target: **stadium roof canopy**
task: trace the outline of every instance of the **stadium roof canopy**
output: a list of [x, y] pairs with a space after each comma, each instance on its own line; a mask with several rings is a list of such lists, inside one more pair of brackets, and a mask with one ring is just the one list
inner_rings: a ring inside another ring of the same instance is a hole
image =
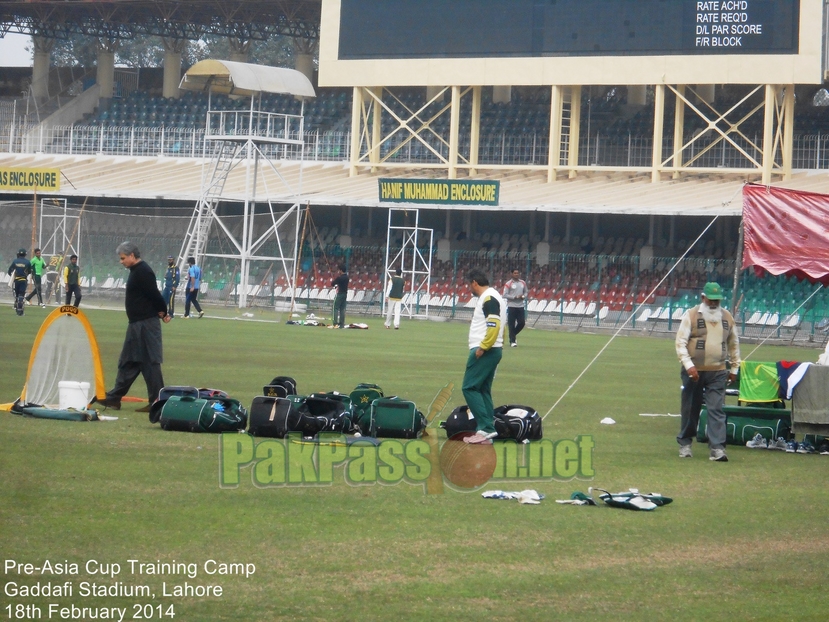
[[265, 40], [278, 34], [307, 39], [319, 39], [321, 0], [137, 0], [47, 0], [5, 1], [0, 1], [0, 34], [16, 32], [53, 38], [66, 38], [74, 33], [111, 39], [130, 39], [139, 34], [157, 35], [169, 38], [197, 40], [206, 34], [222, 35], [246, 40]]
[[288, 94], [301, 97], [315, 97], [315, 92], [311, 83], [306, 76], [297, 70], [231, 61], [207, 59], [201, 61], [190, 67], [182, 78], [180, 85], [181, 89], [195, 91], [211, 91], [224, 94], [248, 96], [258, 93], [271, 93]]
[[[411, 205], [424, 209], [494, 211], [527, 211], [561, 213], [698, 216], [740, 216], [742, 206], [741, 191], [745, 181], [730, 175], [685, 175], [678, 179], [652, 183], [649, 174], [598, 171], [581, 174], [576, 178], [547, 183], [544, 171], [500, 170], [477, 174], [474, 179], [500, 181], [499, 206], [481, 206]], [[83, 156], [0, 153], [0, 168], [59, 169], [62, 183], [58, 192], [38, 192], [38, 196], [124, 198], [197, 202], [202, 193], [201, 183], [204, 161], [198, 158], [102, 156]], [[349, 177], [349, 164], [341, 162], [316, 162], [276, 161], [274, 170], [264, 166], [256, 192], [257, 199], [291, 204], [298, 196], [285, 189], [277, 174], [299, 193], [301, 200], [315, 205], [387, 208], [407, 205], [385, 203], [379, 197], [378, 181], [387, 171]], [[790, 181], [772, 184], [781, 187], [829, 194], [829, 176], [813, 171], [798, 171]], [[245, 201], [247, 186], [245, 167], [238, 167], [230, 173], [224, 186], [223, 200]], [[390, 173], [397, 178], [415, 180], [445, 178], [432, 170], [412, 168]]]

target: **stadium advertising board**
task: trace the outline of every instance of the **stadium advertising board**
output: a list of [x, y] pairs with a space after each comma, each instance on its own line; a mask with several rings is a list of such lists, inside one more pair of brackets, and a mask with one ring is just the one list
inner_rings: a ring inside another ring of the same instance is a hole
[[454, 0], [450, 4], [442, 0], [323, 0], [320, 60], [321, 84], [349, 86], [392, 85], [503, 84], [604, 84], [819, 83], [822, 79], [822, 36], [823, 8], [821, 0], [552, 0]]
[[56, 191], [60, 190], [60, 171], [56, 169], [26, 168], [0, 168], [0, 190], [5, 191], [17, 191], [21, 190], [26, 191], [32, 190], [51, 191]]
[[380, 202], [449, 205], [482, 205], [497, 206], [499, 199], [499, 182], [491, 180], [480, 181], [466, 180], [399, 179], [380, 178], [378, 184]]

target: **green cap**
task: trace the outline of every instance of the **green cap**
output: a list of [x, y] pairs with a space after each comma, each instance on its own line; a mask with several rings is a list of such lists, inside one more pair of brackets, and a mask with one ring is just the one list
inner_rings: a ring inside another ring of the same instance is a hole
[[708, 282], [704, 287], [703, 294], [707, 299], [712, 300], [722, 300], [723, 296], [722, 289], [718, 283], [714, 282]]

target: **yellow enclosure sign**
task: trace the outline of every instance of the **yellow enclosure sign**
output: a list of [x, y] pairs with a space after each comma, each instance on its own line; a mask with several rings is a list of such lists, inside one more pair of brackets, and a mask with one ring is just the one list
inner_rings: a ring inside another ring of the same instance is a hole
[[60, 188], [60, 169], [17, 168], [0, 168], [0, 190], [29, 190], [58, 191]]

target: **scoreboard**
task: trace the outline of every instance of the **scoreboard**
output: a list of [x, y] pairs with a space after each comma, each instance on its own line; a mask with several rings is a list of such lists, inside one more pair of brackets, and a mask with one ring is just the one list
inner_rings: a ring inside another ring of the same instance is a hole
[[342, 0], [339, 36], [339, 59], [498, 57], [502, 56], [607, 55], [718, 54], [725, 52], [742, 54], [761, 53], [797, 54], [800, 0], [452, 0]]
[[820, 84], [823, 79], [824, 0], [322, 0], [320, 55], [320, 84], [324, 86], [368, 86], [476, 84], [487, 85], [610, 84], [722, 84], [731, 83]]

